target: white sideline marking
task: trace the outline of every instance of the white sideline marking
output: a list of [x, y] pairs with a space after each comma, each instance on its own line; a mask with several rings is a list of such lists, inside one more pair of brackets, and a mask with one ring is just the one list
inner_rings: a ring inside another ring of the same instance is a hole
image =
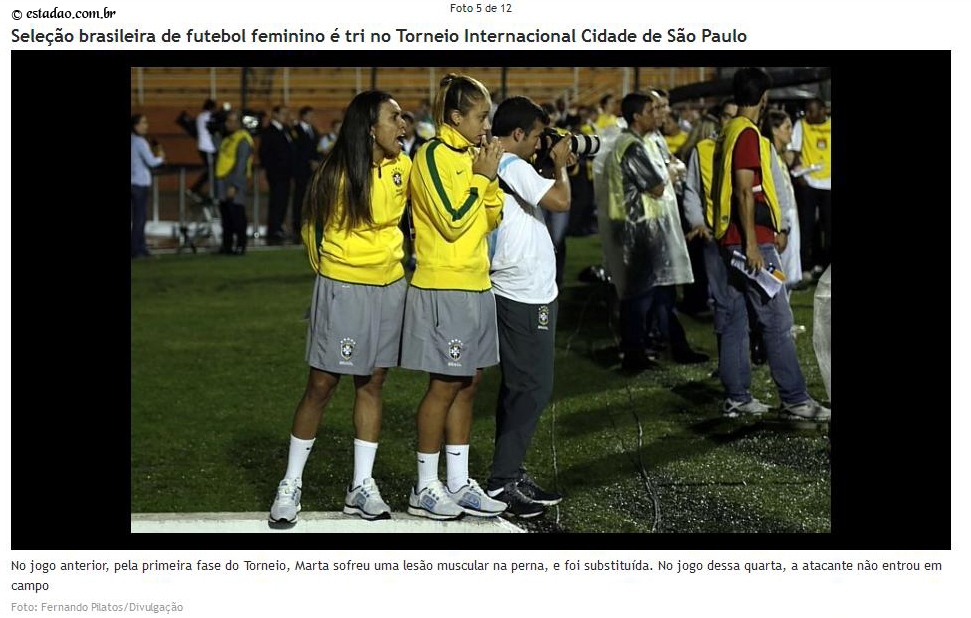
[[238, 512], [234, 513], [147, 513], [131, 514], [131, 533], [375, 533], [525, 533], [523, 529], [502, 518], [479, 518], [467, 515], [460, 520], [446, 521], [436, 521], [412, 516], [405, 513], [392, 513], [391, 520], [367, 521], [337, 512], [301, 512], [296, 523], [292, 526], [269, 523], [267, 512]]

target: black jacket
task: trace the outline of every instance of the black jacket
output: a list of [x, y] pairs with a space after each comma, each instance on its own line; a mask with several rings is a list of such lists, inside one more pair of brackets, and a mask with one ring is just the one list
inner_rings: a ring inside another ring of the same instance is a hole
[[[271, 122], [262, 133], [259, 150], [260, 165], [266, 170], [268, 178], [272, 179], [292, 177], [294, 171], [295, 144], [291, 133], [289, 140], [282, 130], [278, 130]], [[284, 127], [284, 131], [289, 131], [289, 127]]]
[[310, 164], [311, 161], [320, 160], [322, 157], [317, 147], [320, 141], [320, 135], [316, 128], [310, 125], [311, 133], [309, 133], [299, 124], [293, 128], [296, 135], [294, 142], [294, 176], [297, 178], [309, 178], [313, 171]]

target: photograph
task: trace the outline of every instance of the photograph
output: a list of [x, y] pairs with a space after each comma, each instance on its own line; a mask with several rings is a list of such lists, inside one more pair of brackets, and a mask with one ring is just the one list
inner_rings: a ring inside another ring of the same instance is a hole
[[131, 532], [454, 532], [747, 534], [832, 533], [831, 388], [832, 114], [840, 115], [830, 67], [374, 66], [144, 66], [131, 66]]

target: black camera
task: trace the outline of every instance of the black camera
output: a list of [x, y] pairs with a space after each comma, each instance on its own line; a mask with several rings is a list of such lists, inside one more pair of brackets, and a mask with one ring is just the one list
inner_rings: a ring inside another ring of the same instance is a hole
[[[552, 169], [551, 150], [561, 140], [566, 137], [551, 127], [546, 127], [540, 135], [540, 147], [536, 154], [535, 166], [537, 170]], [[588, 158], [593, 157], [600, 151], [601, 141], [599, 136], [584, 134], [573, 134], [570, 138], [570, 151], [579, 158]]]

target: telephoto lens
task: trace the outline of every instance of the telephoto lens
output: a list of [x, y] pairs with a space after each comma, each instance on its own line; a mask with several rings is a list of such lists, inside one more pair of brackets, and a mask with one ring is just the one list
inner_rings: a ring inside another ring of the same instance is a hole
[[595, 135], [578, 134], [572, 136], [571, 143], [571, 151], [579, 157], [593, 157], [598, 153], [601, 145], [600, 137]]

